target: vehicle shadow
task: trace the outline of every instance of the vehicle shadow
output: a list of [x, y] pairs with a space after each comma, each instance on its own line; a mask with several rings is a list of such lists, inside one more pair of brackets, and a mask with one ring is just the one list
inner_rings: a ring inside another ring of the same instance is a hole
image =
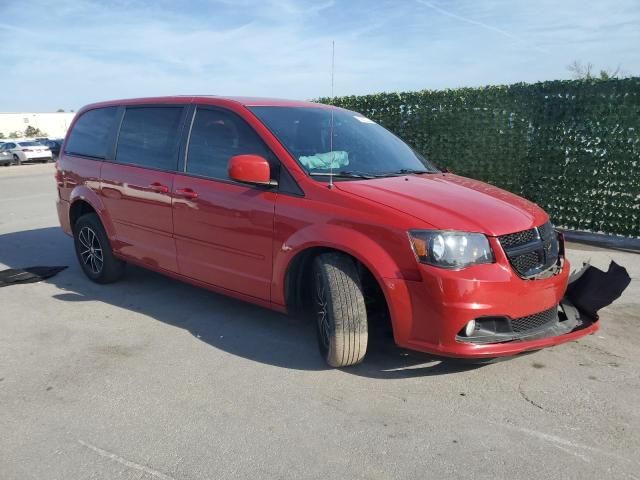
[[[78, 302], [98, 301], [139, 313], [167, 324], [187, 330], [199, 340], [231, 354], [262, 363], [286, 368], [304, 370], [323, 370], [328, 368], [318, 354], [313, 321], [284, 315], [177, 281], [147, 270], [129, 265], [125, 277], [119, 282], [109, 285], [96, 285], [85, 277], [76, 261], [71, 240], [57, 226], [0, 235], [0, 262], [10, 268], [22, 268], [32, 266], [69, 266], [63, 272], [45, 281], [63, 290], [52, 297], [62, 304]], [[479, 368], [480, 364], [450, 360], [397, 348], [391, 339], [382, 334], [373, 334], [370, 338], [367, 356], [362, 364], [343, 370], [348, 373], [371, 378], [392, 379], [449, 374]], [[29, 288], [38, 288], [36, 283]]]

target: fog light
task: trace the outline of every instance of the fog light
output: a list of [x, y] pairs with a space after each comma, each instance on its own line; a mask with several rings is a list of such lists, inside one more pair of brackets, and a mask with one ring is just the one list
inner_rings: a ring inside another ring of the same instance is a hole
[[476, 326], [476, 321], [474, 320], [470, 320], [466, 325], [464, 331], [465, 336], [469, 337], [474, 333]]

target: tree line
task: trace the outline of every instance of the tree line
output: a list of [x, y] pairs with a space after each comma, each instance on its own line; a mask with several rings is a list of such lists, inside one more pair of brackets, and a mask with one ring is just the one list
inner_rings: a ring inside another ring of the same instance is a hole
[[48, 134], [36, 127], [30, 126], [26, 127], [24, 131], [18, 131], [20, 130], [10, 132], [6, 137], [4, 133], [0, 132], [0, 139], [12, 138], [29, 137], [47, 137]]

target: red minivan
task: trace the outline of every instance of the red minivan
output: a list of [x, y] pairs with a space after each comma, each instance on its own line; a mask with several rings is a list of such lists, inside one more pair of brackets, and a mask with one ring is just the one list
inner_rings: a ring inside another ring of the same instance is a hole
[[203, 287], [282, 312], [307, 312], [316, 319], [319, 349], [330, 366], [341, 367], [359, 363], [366, 353], [369, 328], [376, 322], [389, 322], [398, 346], [450, 357], [487, 358], [511, 355], [570, 341], [598, 330], [598, 322], [584, 317], [563, 297], [568, 283], [569, 263], [564, 257], [562, 236], [555, 231], [547, 214], [533, 203], [488, 184], [441, 171], [386, 129], [356, 112], [314, 103], [268, 99], [185, 96], [112, 101], [89, 105], [79, 111], [63, 145], [57, 165], [58, 213], [63, 230], [74, 238], [77, 257], [87, 277], [102, 284], [120, 279], [126, 263], [136, 264]]

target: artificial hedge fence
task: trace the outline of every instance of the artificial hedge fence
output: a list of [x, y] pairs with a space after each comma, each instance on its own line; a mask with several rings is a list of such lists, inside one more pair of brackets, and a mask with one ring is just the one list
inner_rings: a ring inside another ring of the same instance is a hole
[[555, 224], [560, 227], [636, 237], [640, 237], [640, 77], [622, 79], [562, 81], [431, 91], [393, 93], [318, 99], [323, 103], [334, 104], [363, 114], [384, 126], [402, 138], [436, 164], [458, 174], [483, 180], [523, 196], [537, 203], [549, 212]]

